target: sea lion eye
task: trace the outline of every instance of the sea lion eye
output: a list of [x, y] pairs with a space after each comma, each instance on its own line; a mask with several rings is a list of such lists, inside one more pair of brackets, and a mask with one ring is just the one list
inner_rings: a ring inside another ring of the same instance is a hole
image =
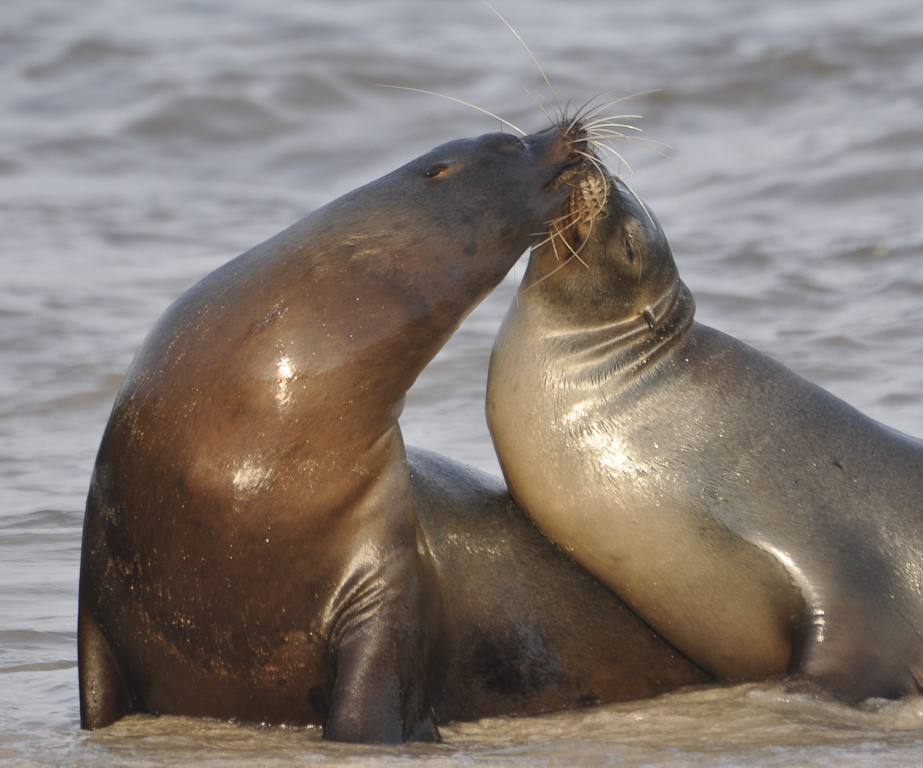
[[433, 178], [440, 175], [449, 168], [449, 164], [444, 162], [438, 162], [431, 165], [424, 175], [428, 178]]

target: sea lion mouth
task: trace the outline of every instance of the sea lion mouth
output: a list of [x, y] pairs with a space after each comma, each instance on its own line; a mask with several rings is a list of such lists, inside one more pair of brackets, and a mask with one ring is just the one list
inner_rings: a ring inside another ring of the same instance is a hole
[[558, 189], [567, 184], [573, 184], [580, 175], [584, 173], [588, 148], [586, 133], [579, 128], [566, 130], [566, 126], [562, 126], [561, 137], [568, 146], [569, 155], [559, 171], [546, 185], [546, 189], [551, 190]]
[[603, 213], [611, 186], [609, 174], [600, 158], [593, 149], [593, 143], [580, 124], [561, 127], [571, 145], [571, 156], [553, 182], [556, 188], [568, 184], [572, 190], [559, 215], [549, 226], [549, 240], [552, 246], [564, 253], [570, 252], [575, 255], [588, 237], [594, 223]]

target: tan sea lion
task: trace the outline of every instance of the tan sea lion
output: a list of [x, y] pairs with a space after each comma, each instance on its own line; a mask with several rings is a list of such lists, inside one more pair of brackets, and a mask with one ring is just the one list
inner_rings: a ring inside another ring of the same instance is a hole
[[687, 656], [721, 679], [744, 680], [798, 673], [851, 700], [920, 693], [923, 676], [923, 443], [876, 422], [747, 345], [694, 321], [694, 299], [679, 277], [666, 237], [653, 215], [619, 179], [589, 165], [569, 204], [570, 218], [543, 247], [534, 249], [517, 297], [498, 336], [490, 365], [487, 405], [489, 425], [511, 494], [543, 530], [614, 591]]

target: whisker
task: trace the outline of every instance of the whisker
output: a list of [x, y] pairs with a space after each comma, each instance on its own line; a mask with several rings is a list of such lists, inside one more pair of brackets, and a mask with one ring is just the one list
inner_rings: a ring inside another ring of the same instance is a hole
[[560, 121], [559, 107], [554, 103], [547, 97], [543, 95], [539, 96], [551, 110], [555, 112], [556, 115], [558, 115], [556, 122]]
[[573, 257], [571, 257], [564, 261], [558, 266], [550, 272], [521, 291], [523, 293], [528, 292], [539, 285], [542, 282], [553, 276], [558, 271], [566, 266], [571, 261]]
[[[568, 115], [575, 100], [576, 95], [570, 98], [565, 106], [565, 110], [561, 117], [561, 123], [563, 124], [568, 122]], [[576, 121], [572, 121], [570, 127], [572, 128]], [[577, 110], [577, 115], [579, 115], [579, 110]]]
[[[592, 120], [600, 112], [613, 104], [617, 103], [623, 99], [616, 100], [593, 106], [591, 106], [593, 100], [598, 97], [593, 97], [578, 109], [570, 123], [570, 129], [579, 123], [585, 125], [588, 120]], [[617, 117], [637, 117], [632, 115], [625, 115]]]
[[561, 223], [569, 219], [571, 215], [570, 212], [562, 215], [555, 219], [549, 221], [548, 224], [549, 227], [552, 228]]
[[598, 143], [593, 145], [608, 153], [616, 158], [627, 167], [630, 173], [634, 173], [634, 172], [631, 166], [622, 155], [611, 147], [604, 143]]
[[[613, 122], [605, 122], [601, 121], [580, 124], [588, 132], [598, 132], [616, 129], [620, 128], [633, 131], [639, 133], [643, 133], [643, 129], [630, 124]], [[619, 116], [623, 118], [631, 116]]]
[[519, 34], [499, 12], [485, 0], [481, 0], [510, 30], [524, 47], [539, 70], [549, 89], [554, 99], [557, 106], [557, 113], [563, 117], [563, 112], [554, 90], [544, 70], [531, 50]]
[[631, 113], [608, 114], [608, 113], [601, 114], [595, 110], [592, 114], [585, 115], [582, 123], [589, 124], [602, 121], [637, 119], [643, 119], [643, 115]]
[[556, 230], [552, 235], [551, 241], [551, 245], [557, 261], [561, 261], [561, 258], [558, 252], [557, 245], [557, 240], [560, 238]]
[[[628, 162], [616, 151], [604, 143], [593, 143], [593, 147], [598, 147], [614, 156], [628, 168], [629, 172], [633, 173], [633, 170]], [[602, 162], [595, 155], [591, 155], [588, 153], [577, 153], [582, 154], [592, 163], [596, 164]], [[598, 171], [603, 172], [599, 165], [596, 165]]]
[[674, 150], [673, 146], [660, 141], [654, 140], [647, 137], [635, 136], [629, 136], [626, 140], [630, 143], [650, 149], [654, 150], [654, 145], [659, 146], [669, 150]]
[[590, 210], [591, 206], [589, 202], [585, 202], [582, 206], [566, 213], [548, 222], [548, 227], [553, 227], [565, 221], [570, 221], [566, 227], [558, 229], [558, 233], [563, 232], [579, 223], [579, 215], [585, 211]]
[[583, 268], [589, 269], [589, 265], [582, 259], [580, 257], [578, 252], [567, 240], [562, 237], [562, 239], [565, 245], [575, 258], [585, 267]]
[[645, 149], [668, 158], [671, 156], [660, 149], [662, 147], [667, 150], [673, 150], [672, 146], [659, 142], [640, 137], [633, 137], [629, 136], [618, 139], [606, 137], [603, 141], [590, 136], [586, 142], [591, 146], [611, 153], [613, 151], [607, 142], [617, 140]]
[[[586, 126], [590, 125], [603, 124], [615, 120], [643, 119], [643, 115], [633, 114], [619, 114], [615, 115], [605, 114], [597, 114], [587, 115], [581, 120], [581, 124]], [[634, 126], [627, 126], [639, 130]]]
[[452, 101], [476, 110], [493, 118], [510, 127], [524, 136], [528, 134], [527, 133], [509, 121], [485, 109], [456, 98], [443, 94], [426, 90], [403, 86], [383, 84], [374, 84], [378, 87], [389, 88], [419, 93], [434, 96]]
[[636, 139], [643, 139], [647, 138], [635, 134], [641, 133], [641, 129], [634, 129], [635, 133], [629, 134], [617, 129], [620, 128], [632, 129], [634, 127], [618, 124], [611, 126], [602, 126], [584, 127], [588, 135], [601, 138], [606, 137], [611, 137], [618, 140], [630, 141]]
[[630, 185], [625, 182], [624, 179], [620, 179], [622, 184], [626, 187], [647, 215], [653, 226], [656, 226], [654, 219], [652, 215], [648, 210], [645, 204], [633, 189]]
[[[667, 159], [673, 159], [670, 155], [658, 148], [657, 144], [668, 150], [673, 150], [672, 146], [659, 142], [629, 137], [625, 142], [642, 148], [655, 153]], [[593, 146], [608, 146], [601, 142]]]
[[590, 209], [586, 206], [578, 211], [575, 211], [568, 215], [567, 219], [570, 219], [565, 226], [559, 226], [565, 219], [560, 219], [549, 223], [549, 225], [553, 231], [551, 235], [552, 239], [556, 237], [562, 237], [569, 230], [574, 228], [580, 223], [580, 219], [575, 216], [577, 214]]
[[[595, 100], [621, 87], [617, 86], [593, 97], [582, 107], [579, 113], [580, 117], [585, 120], [614, 105], [637, 97], [657, 92], [660, 89], [655, 89], [647, 91], [638, 92], [597, 104], [592, 104]], [[640, 118], [640, 115], [631, 115], [625, 117], [635, 117]]]
[[597, 105], [594, 102], [622, 88], [624, 84], [620, 84], [600, 92], [594, 95], [584, 103], [580, 110], [596, 109], [599, 107], [604, 108], [613, 104], [628, 100], [639, 94], [637, 93], [629, 94], [612, 99]]
[[[611, 144], [616, 142], [616, 139], [608, 137], [604, 139], [589, 139], [588, 142], [589, 146], [594, 150], [600, 149], [606, 152], [611, 153], [615, 152]], [[619, 140], [623, 143], [633, 144], [634, 143], [626, 140]]]
[[588, 141], [604, 142], [608, 141], [628, 143], [635, 143], [636, 139], [644, 139], [641, 137], [632, 135], [613, 130], [603, 130], [601, 131], [589, 131], [587, 134]]
[[532, 99], [553, 125], [557, 122], [547, 111], [542, 105], [536, 96], [532, 94], [530, 90], [524, 86], [524, 90]]
[[[597, 106], [605, 108], [614, 104], [633, 99], [642, 96], [648, 95], [659, 92], [662, 89], [650, 89], [645, 91], [636, 92], [608, 101], [601, 105], [594, 106], [592, 109], [597, 109]], [[623, 86], [616, 86], [594, 96], [586, 105], [588, 107], [596, 99], [606, 95], [622, 87]]]

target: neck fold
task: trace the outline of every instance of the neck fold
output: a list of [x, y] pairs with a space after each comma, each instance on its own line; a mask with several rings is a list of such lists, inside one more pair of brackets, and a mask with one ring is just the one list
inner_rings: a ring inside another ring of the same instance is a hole
[[695, 311], [695, 302], [689, 289], [678, 279], [671, 285], [671, 290], [639, 314], [613, 322], [591, 327], [569, 325], [550, 332], [547, 337], [552, 346], [561, 348], [559, 352], [567, 357], [573, 383], [607, 379], [613, 377], [630, 378], [642, 375], [660, 360], [666, 352], [672, 349], [692, 324]]

